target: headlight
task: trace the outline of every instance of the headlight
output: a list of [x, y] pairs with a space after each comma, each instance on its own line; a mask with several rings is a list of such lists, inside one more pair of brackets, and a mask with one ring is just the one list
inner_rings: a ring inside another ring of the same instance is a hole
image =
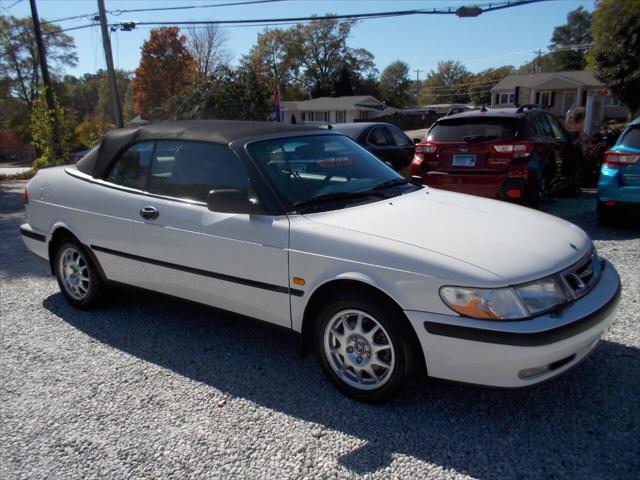
[[550, 277], [516, 287], [514, 288], [522, 300], [531, 315], [535, 315], [551, 309], [567, 301], [568, 295], [558, 277]]
[[459, 287], [447, 287], [440, 288], [440, 294], [443, 301], [452, 309], [459, 314], [470, 317], [481, 319], [504, 320], [526, 318], [529, 314], [522, 303], [511, 288], [493, 289], [478, 289]]
[[440, 295], [445, 304], [458, 313], [472, 318], [498, 320], [517, 320], [540, 314], [566, 302], [569, 297], [559, 278], [555, 276], [510, 288], [488, 289], [481, 289], [462, 287], [444, 287], [440, 289]]

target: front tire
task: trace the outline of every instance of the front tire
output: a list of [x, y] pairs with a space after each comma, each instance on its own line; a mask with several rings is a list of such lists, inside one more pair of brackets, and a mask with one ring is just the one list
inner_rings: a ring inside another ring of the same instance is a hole
[[361, 401], [378, 403], [388, 401], [402, 392], [418, 364], [414, 336], [406, 319], [398, 308], [390, 303], [368, 293], [356, 291], [332, 298], [319, 312], [315, 325], [314, 336], [315, 350], [324, 373], [337, 388], [350, 397]]
[[103, 283], [94, 264], [82, 245], [74, 239], [65, 239], [55, 249], [54, 266], [55, 275], [62, 293], [68, 302], [73, 306], [80, 309], [87, 309], [96, 305], [99, 294], [103, 288]]

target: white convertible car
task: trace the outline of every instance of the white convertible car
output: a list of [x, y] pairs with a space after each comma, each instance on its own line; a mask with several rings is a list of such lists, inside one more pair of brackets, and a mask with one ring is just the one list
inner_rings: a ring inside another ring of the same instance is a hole
[[442, 379], [501, 387], [524, 387], [544, 381], [573, 367], [592, 351], [615, 314], [620, 292], [620, 279], [611, 264], [599, 257], [589, 237], [580, 228], [547, 214], [511, 204], [413, 185], [344, 135], [329, 130], [265, 123], [218, 121], [186, 121], [115, 130], [76, 165], [42, 170], [26, 185], [25, 197], [28, 222], [20, 227], [24, 243], [36, 255], [48, 261], [64, 296], [74, 306], [85, 309], [95, 304], [111, 281], [182, 297], [299, 331], [306, 346], [314, 349], [327, 376], [341, 390], [360, 400], [382, 401], [398, 393], [412, 375], [420, 372]]

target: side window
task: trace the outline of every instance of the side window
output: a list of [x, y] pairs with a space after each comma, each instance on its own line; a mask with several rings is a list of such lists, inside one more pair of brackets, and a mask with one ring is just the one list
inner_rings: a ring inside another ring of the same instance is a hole
[[144, 142], [133, 145], [121, 154], [111, 169], [105, 180], [120, 185], [131, 188], [140, 189], [144, 189], [150, 167], [154, 144], [154, 142]]
[[368, 143], [377, 146], [386, 146], [393, 145], [392, 140], [386, 132], [384, 127], [375, 127], [369, 134], [367, 138]]
[[554, 117], [550, 115], [545, 115], [551, 126], [553, 132], [553, 136], [557, 139], [562, 141], [566, 141], [567, 137], [564, 129], [558, 120]]
[[205, 202], [209, 191], [218, 188], [236, 188], [247, 190], [249, 182], [248, 173], [237, 156], [227, 147], [222, 145], [198, 142], [172, 141], [158, 141], [153, 160], [147, 190], [151, 193], [196, 201]]
[[401, 146], [413, 146], [413, 142], [400, 130], [396, 128], [388, 128], [394, 140], [396, 145]]
[[540, 135], [553, 138], [554, 134], [550, 124], [547, 119], [545, 115], [535, 115], [534, 120], [535, 124]]

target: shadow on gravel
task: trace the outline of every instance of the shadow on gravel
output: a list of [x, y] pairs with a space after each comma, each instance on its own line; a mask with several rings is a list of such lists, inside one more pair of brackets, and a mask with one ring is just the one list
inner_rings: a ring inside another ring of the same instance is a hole
[[638, 478], [638, 433], [640, 426], [638, 396], [640, 389], [640, 350], [604, 340], [589, 360], [555, 381], [531, 389], [510, 391], [476, 388], [420, 379], [400, 400], [384, 406], [371, 406], [352, 401], [333, 389], [325, 380], [312, 356], [300, 356], [297, 337], [282, 330], [199, 305], [151, 293], [114, 290], [111, 305], [87, 313], [69, 307], [60, 293], [52, 295], [43, 302], [45, 308], [72, 326], [100, 342], [214, 388], [226, 395], [245, 398], [257, 404], [361, 439], [361, 447], [343, 453], [338, 462], [359, 475], [384, 469], [397, 455], [406, 455], [480, 478]]
[[555, 199], [550, 208], [548, 213], [558, 216], [578, 226], [588, 233], [593, 240], [624, 240], [640, 238], [640, 216], [637, 212], [621, 214], [618, 222], [614, 225], [605, 227], [599, 224], [597, 220], [596, 209], [596, 193], [588, 191], [583, 191], [580, 195], [570, 198], [561, 198]]

